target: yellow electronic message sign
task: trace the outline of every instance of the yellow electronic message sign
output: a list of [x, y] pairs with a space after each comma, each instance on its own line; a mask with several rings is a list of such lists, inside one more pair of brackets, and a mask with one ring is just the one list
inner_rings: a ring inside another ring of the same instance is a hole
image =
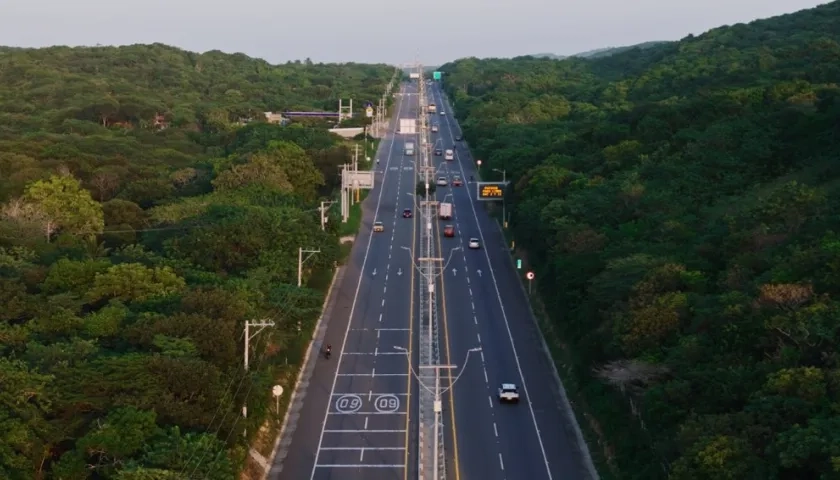
[[478, 190], [478, 200], [493, 200], [502, 199], [504, 195], [504, 184], [499, 183], [497, 184], [480, 184]]

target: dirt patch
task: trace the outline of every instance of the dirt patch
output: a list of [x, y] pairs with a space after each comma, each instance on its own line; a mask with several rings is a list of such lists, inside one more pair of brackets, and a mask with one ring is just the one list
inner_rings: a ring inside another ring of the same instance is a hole
[[340, 237], [340, 243], [350, 243], [354, 242], [355, 238], [355, 235], [348, 235]]

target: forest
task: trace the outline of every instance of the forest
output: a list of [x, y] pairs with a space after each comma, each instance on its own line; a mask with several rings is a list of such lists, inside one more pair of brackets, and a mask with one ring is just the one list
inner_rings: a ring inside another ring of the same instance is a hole
[[[193, 53], [158, 44], [122, 47], [22, 49], [0, 48], [0, 441], [0, 479], [229, 480], [239, 474], [261, 425], [276, 425], [284, 411], [276, 412], [270, 387], [279, 383], [291, 391], [337, 262], [341, 262], [340, 221], [331, 209], [325, 230], [321, 228], [319, 200], [334, 195], [339, 165], [350, 160], [350, 144], [319, 125], [293, 123], [283, 126], [266, 123], [262, 112], [300, 109], [336, 111], [339, 98], [376, 102], [394, 77], [394, 67], [384, 65], [291, 63], [277, 66], [239, 54]], [[249, 370], [243, 370], [243, 328], [248, 320], [275, 322], [251, 340]], [[300, 247], [321, 249], [305, 264], [302, 287], [297, 286], [297, 254]]]
[[603, 479], [664, 480], [795, 480], [840, 478], [840, 86], [840, 1], [808, 10], [746, 24], [719, 27], [698, 36], [596, 59], [462, 59], [442, 66], [443, 83], [485, 180], [502, 180], [492, 169], [505, 170], [510, 183], [506, 195], [516, 253], [536, 275], [542, 323]]

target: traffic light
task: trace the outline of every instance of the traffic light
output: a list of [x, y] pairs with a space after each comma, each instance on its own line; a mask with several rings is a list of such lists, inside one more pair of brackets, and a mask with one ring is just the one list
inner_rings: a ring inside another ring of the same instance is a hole
[[516, 267], [517, 269], [521, 269], [522, 267], [522, 261], [521, 259], [517, 259], [516, 262]]

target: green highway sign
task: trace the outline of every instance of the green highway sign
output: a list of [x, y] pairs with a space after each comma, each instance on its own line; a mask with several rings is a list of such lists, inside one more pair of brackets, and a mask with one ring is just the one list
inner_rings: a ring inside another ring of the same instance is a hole
[[441, 72], [437, 71], [436, 71], [434, 72], [433, 73], [433, 79], [436, 80], [441, 80], [441, 76], [442, 76]]
[[522, 261], [521, 259], [517, 259], [516, 266], [517, 269], [521, 269], [522, 267]]

